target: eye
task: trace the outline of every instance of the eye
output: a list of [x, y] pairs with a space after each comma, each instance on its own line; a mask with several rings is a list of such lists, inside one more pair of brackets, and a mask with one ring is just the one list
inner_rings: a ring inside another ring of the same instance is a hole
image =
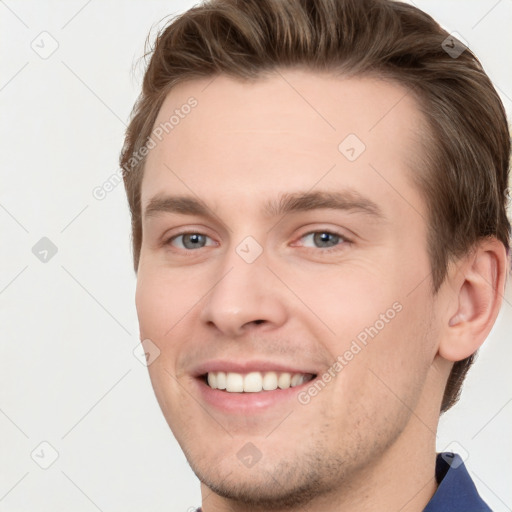
[[[299, 239], [303, 241], [303, 246], [329, 250], [350, 242], [351, 241], [341, 234], [325, 230], [308, 232]], [[194, 250], [209, 246], [215, 245], [212, 239], [206, 235], [196, 232], [186, 232], [180, 234], [174, 235], [165, 242], [165, 245], [170, 245], [179, 249], [188, 250]]]
[[322, 230], [320, 231], [314, 231], [306, 234], [301, 237], [301, 240], [309, 240], [314, 244], [313, 247], [328, 249], [351, 242], [347, 238], [340, 234], [328, 231]]
[[166, 241], [166, 245], [172, 245], [181, 249], [190, 250], [198, 249], [202, 248], [206, 246], [206, 241], [210, 238], [206, 235], [200, 233], [192, 232], [187, 233], [183, 233], [173, 236]]

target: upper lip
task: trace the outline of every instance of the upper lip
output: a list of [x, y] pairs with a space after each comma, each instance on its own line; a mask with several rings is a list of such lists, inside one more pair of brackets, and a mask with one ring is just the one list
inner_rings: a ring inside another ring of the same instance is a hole
[[194, 376], [199, 377], [211, 372], [230, 372], [244, 374], [252, 372], [268, 372], [272, 371], [277, 372], [283, 372], [301, 374], [309, 374], [316, 375], [319, 371], [310, 368], [294, 366], [284, 363], [279, 363], [266, 360], [237, 361], [217, 360], [210, 360], [195, 367], [192, 372]]

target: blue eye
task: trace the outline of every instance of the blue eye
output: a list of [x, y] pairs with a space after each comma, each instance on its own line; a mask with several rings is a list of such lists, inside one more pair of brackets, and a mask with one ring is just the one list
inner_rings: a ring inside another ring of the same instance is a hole
[[301, 239], [305, 239], [311, 236], [315, 247], [320, 248], [324, 248], [328, 249], [335, 246], [340, 245], [340, 242], [349, 242], [346, 238], [341, 235], [327, 231], [316, 231], [305, 234]]
[[183, 234], [176, 235], [169, 239], [166, 243], [173, 246], [173, 242], [180, 239], [182, 240], [180, 248], [188, 250], [192, 250], [205, 247], [206, 245], [207, 236], [199, 233], [181, 233]]
[[[300, 240], [309, 240], [309, 243], [304, 244], [305, 247], [328, 250], [332, 249], [335, 250], [337, 246], [340, 246], [351, 243], [348, 239], [342, 235], [328, 231], [320, 230], [307, 233], [300, 238]], [[203, 248], [207, 246], [215, 245], [212, 239], [206, 235], [196, 232], [186, 232], [180, 234], [174, 235], [165, 242], [166, 245], [171, 245], [180, 249], [189, 251]]]

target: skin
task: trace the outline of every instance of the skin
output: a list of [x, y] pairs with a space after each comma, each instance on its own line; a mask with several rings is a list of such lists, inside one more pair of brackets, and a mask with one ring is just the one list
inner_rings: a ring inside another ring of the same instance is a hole
[[[474, 251], [450, 265], [447, 278], [436, 295], [432, 294], [427, 246], [427, 206], [410, 178], [420, 168], [422, 151], [417, 138], [425, 128], [415, 100], [401, 86], [376, 79], [332, 77], [299, 69], [282, 71], [254, 82], [240, 82], [224, 76], [179, 84], [167, 96], [154, 126], [166, 120], [193, 95], [199, 105], [149, 152], [141, 192], [142, 210], [156, 194], [190, 195], [204, 202], [212, 217], [164, 212], [143, 218], [143, 237], [136, 295], [141, 340], [150, 338], [161, 354], [148, 366], [153, 388], [166, 419], [201, 484], [204, 511], [310, 510], [421, 511], [435, 492], [435, 438], [442, 395], [452, 364], [474, 352], [484, 341], [499, 311], [504, 284], [506, 257], [503, 245], [492, 238], [482, 243]], [[256, 359], [324, 372], [349, 348], [354, 339], [397, 302], [402, 308], [308, 404], [300, 404], [296, 394], [278, 405], [245, 414], [220, 410], [203, 399], [192, 371], [200, 364], [218, 358], [240, 362]], [[337, 191], [350, 189], [375, 202], [384, 217], [377, 219], [367, 213], [323, 208], [273, 217], [261, 214], [262, 203], [285, 192]], [[351, 163], [337, 147], [348, 134], [356, 134], [367, 149]], [[253, 263], [247, 263], [235, 250], [248, 235], [254, 238], [264, 251]], [[253, 466], [247, 468], [236, 454], [250, 441], [262, 456]], [[307, 233], [328, 231], [345, 237], [334, 240], [332, 250]], [[186, 249], [183, 233], [206, 234], [204, 246]]]

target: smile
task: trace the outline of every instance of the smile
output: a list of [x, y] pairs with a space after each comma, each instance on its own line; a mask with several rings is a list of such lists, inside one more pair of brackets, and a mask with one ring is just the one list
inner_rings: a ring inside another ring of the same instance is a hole
[[273, 391], [277, 389], [287, 389], [291, 387], [299, 386], [315, 378], [314, 374], [302, 373], [279, 372], [271, 371], [263, 372], [255, 371], [244, 374], [243, 373], [217, 371], [215, 372], [210, 372], [204, 375], [205, 381], [211, 389], [216, 389], [225, 391], [229, 393], [256, 393], [264, 391]]

